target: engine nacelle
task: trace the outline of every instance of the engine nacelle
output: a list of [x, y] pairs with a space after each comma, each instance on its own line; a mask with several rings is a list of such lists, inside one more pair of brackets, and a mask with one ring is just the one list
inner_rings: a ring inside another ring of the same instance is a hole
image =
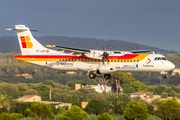
[[101, 74], [108, 74], [112, 73], [116, 71], [116, 69], [112, 67], [102, 66], [104, 67], [101, 67], [98, 69]]

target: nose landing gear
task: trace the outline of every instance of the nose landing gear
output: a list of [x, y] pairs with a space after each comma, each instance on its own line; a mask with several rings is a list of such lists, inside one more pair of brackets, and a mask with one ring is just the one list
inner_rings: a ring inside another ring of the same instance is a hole
[[161, 76], [163, 77], [161, 78], [166, 79], [167, 76], [165, 74]]
[[168, 78], [167, 77], [167, 74], [166, 76], [167, 72], [163, 72], [165, 71], [161, 72], [162, 76], [160, 76], [164, 79]]

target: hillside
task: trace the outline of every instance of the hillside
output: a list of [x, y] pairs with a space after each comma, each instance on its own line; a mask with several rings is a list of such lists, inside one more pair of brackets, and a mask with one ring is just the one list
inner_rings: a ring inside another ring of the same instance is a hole
[[[126, 41], [118, 40], [107, 40], [91, 38], [83, 38], [73, 37], [55, 36], [45, 36], [41, 37], [35, 37], [41, 44], [45, 46], [46, 45], [57, 45], [73, 47], [79, 48], [90, 49], [102, 49], [101, 43], [103, 42], [104, 44], [105, 49], [109, 41], [110, 44], [108, 49], [111, 50], [130, 50], [132, 49], [132, 45], [133, 43], [133, 48], [136, 49], [137, 45], [136, 43], [124, 42]], [[19, 53], [20, 53], [20, 49], [17, 41], [17, 37], [15, 36], [3, 36], [5, 37], [0, 37], [0, 52], [2, 53], [6, 53], [14, 51], [14, 52]], [[159, 52], [160, 53], [164, 53], [172, 54], [176, 53], [173, 51], [169, 51], [167, 50], [154, 47], [143, 45], [140, 44], [138, 48], [139, 49], [150, 50], [155, 52], [155, 53]]]

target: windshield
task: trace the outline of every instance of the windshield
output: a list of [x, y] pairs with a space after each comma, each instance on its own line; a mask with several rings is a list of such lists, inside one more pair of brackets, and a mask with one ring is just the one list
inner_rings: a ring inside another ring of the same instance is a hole
[[153, 60], [168, 60], [164, 57], [157, 57]]

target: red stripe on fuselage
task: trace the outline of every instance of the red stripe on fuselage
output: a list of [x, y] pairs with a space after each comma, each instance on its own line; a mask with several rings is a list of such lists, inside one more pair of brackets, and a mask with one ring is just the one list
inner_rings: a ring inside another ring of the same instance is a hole
[[[51, 58], [59, 59], [57, 58], [61, 59], [59, 58], [68, 59], [90, 59], [92, 58], [82, 56], [70, 55], [17, 55], [19, 56], [15, 56], [15, 58], [50, 58], [53, 59]], [[108, 59], [132, 59], [138, 56], [140, 54], [126, 54], [122, 56], [108, 56]]]

